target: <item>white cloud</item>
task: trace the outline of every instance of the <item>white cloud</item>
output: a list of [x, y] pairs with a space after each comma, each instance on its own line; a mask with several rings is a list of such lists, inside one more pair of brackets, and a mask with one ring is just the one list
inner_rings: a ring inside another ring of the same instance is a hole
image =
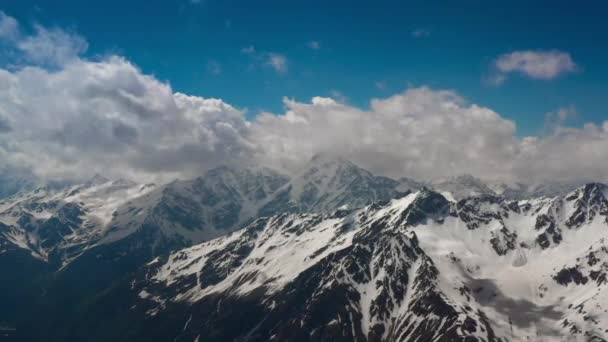
[[70, 177], [97, 172], [108, 174], [181, 175], [194, 174], [211, 166], [226, 162], [227, 158], [237, 158], [249, 148], [246, 139], [247, 122], [240, 111], [218, 99], [206, 99], [173, 92], [170, 86], [144, 74], [132, 64], [120, 57], [110, 57], [100, 62], [74, 61], [58, 71], [49, 71], [36, 67], [27, 67], [15, 72], [0, 70], [0, 116], [7, 116], [11, 123], [11, 130], [0, 136], [0, 156], [18, 165], [30, 167], [44, 177]]
[[321, 46], [320, 42], [316, 41], [309, 41], [307, 44], [308, 47], [313, 50], [318, 50], [322, 47]]
[[244, 47], [241, 49], [241, 53], [248, 55], [254, 55], [256, 52], [256, 50], [254, 46], [253, 45], [249, 45], [249, 46]]
[[385, 81], [376, 81], [374, 85], [378, 90], [382, 90], [383, 91], [387, 89], [387, 82]]
[[[248, 121], [242, 111], [221, 100], [176, 93], [170, 85], [144, 73], [123, 57], [110, 56], [98, 61], [87, 60], [74, 53], [58, 53], [62, 56], [54, 68], [32, 65], [9, 70], [0, 68], [0, 159], [5, 166], [29, 169], [41, 176], [53, 178], [80, 178], [98, 172], [111, 176], [150, 178], [192, 177], [211, 167], [226, 163], [255, 162], [294, 171], [316, 153], [324, 152], [349, 158], [374, 172], [395, 177], [406, 176], [422, 179], [438, 178], [461, 173], [470, 173], [483, 178], [527, 181], [540, 180], [608, 180], [608, 121], [601, 124], [586, 124], [579, 128], [568, 127], [566, 123], [577, 115], [574, 107], [559, 109], [547, 115], [548, 130], [542, 136], [519, 138], [514, 123], [489, 108], [469, 103], [455, 92], [424, 87], [410, 89], [392, 96], [372, 100], [367, 110], [346, 103], [337, 92], [331, 97], [314, 97], [309, 103], [284, 98], [286, 113], [263, 113]], [[257, 54], [253, 48], [255, 56], [268, 57], [266, 53]]]
[[[323, 152], [344, 156], [377, 173], [395, 177], [406, 176], [422, 179], [437, 178], [462, 173], [469, 173], [489, 179], [550, 180], [608, 179], [608, 122], [598, 126], [589, 124], [580, 129], [561, 126], [545, 136], [517, 138], [515, 123], [502, 117], [491, 109], [468, 103], [456, 93], [423, 87], [411, 89], [389, 97], [371, 100], [370, 109], [365, 110], [331, 98], [315, 97], [308, 104], [284, 98], [286, 112], [281, 115], [263, 113], [251, 120], [246, 119], [243, 112], [218, 99], [208, 99], [174, 92], [169, 85], [147, 75], [123, 58], [113, 56], [98, 62], [76, 60], [54, 72], [37, 67], [27, 67], [17, 71], [0, 70], [0, 115], [4, 128], [0, 134], [0, 159], [16, 167], [26, 167], [43, 176], [74, 178], [100, 172], [110, 176], [145, 177], [151, 178], [192, 177], [211, 167], [226, 163], [255, 162], [293, 171], [316, 153]], [[559, 110], [547, 117], [564, 123], [571, 115]]]
[[273, 68], [276, 72], [280, 74], [284, 74], [288, 72], [288, 63], [287, 59], [284, 55], [277, 53], [271, 52], [267, 54], [267, 59], [266, 64]]
[[348, 101], [348, 97], [342, 92], [338, 90], [334, 89], [333, 89], [329, 91], [330, 98], [317, 97], [313, 98], [313, 102], [316, 101], [329, 100], [334, 101], [334, 100], [340, 103], [347, 103]]
[[266, 113], [259, 116], [251, 125], [250, 139], [256, 146], [255, 160], [289, 170], [295, 169], [316, 153], [322, 152], [344, 156], [377, 173], [397, 177], [406, 176], [421, 179], [435, 179], [463, 173], [469, 173], [486, 179], [529, 182], [540, 181], [608, 181], [608, 121], [598, 125], [588, 123], [581, 128], [568, 127], [564, 124], [577, 115], [574, 107], [563, 108], [547, 115], [547, 120], [554, 122], [553, 128], [541, 136], [521, 138], [517, 136], [515, 123], [502, 117], [491, 109], [468, 103], [455, 92], [420, 87], [385, 98], [372, 100], [369, 111], [346, 105], [330, 98], [314, 97], [310, 103], [302, 103], [287, 99], [283, 100], [288, 110], [282, 115]]
[[48, 67], [59, 67], [77, 58], [88, 50], [88, 42], [80, 35], [57, 28], [50, 29], [40, 25], [34, 25], [32, 34], [27, 34], [23, 33], [17, 20], [0, 11], [0, 40], [7, 42], [12, 50], [18, 53], [19, 59], [15, 61], [18, 64], [28, 63]]
[[501, 85], [507, 80], [507, 76], [504, 74], [495, 71], [488, 75], [487, 75], [482, 79], [483, 83], [492, 86], [497, 86]]
[[18, 42], [17, 48], [23, 52], [28, 60], [36, 64], [51, 66], [61, 66], [73, 60], [88, 50], [88, 44], [86, 40], [79, 35], [58, 29], [47, 29], [39, 25], [35, 25], [35, 34], [24, 38]]
[[258, 51], [253, 45], [250, 45], [245, 47], [241, 48], [241, 53], [248, 56], [251, 59], [252, 63], [250, 66], [251, 69], [258, 65], [264, 67], [264, 66], [272, 68], [275, 71], [280, 74], [286, 74], [289, 68], [288, 65], [288, 60], [286, 56], [282, 54], [275, 52]]
[[566, 107], [560, 108], [554, 111], [546, 113], [545, 118], [545, 129], [549, 132], [553, 133], [558, 130], [564, 127], [567, 122], [576, 119], [579, 115], [579, 113], [575, 106]]
[[607, 156], [608, 146], [608, 120], [599, 125], [589, 123], [580, 128], [561, 127], [546, 137], [530, 137], [522, 140], [522, 152], [516, 161], [512, 178], [522, 180], [538, 179], [556, 181], [599, 181], [604, 182], [608, 181], [608, 160]]
[[420, 28], [413, 30], [411, 33], [412, 37], [417, 38], [424, 38], [429, 37], [431, 33], [430, 30], [422, 28]]
[[215, 60], [209, 60], [207, 64], [207, 72], [211, 74], [212, 75], [218, 75], [222, 73], [222, 67], [220, 63]]
[[16, 19], [5, 14], [4, 12], [0, 11], [0, 40], [4, 39], [12, 41], [18, 37], [19, 31], [18, 23]]
[[11, 132], [12, 128], [10, 124], [7, 119], [1, 116], [0, 117], [0, 134]]
[[405, 175], [421, 178], [438, 177], [453, 173], [469, 172], [475, 174], [489, 174], [507, 176], [511, 170], [498, 160], [514, 159], [517, 146], [514, 123], [503, 118], [489, 109], [467, 104], [455, 93], [447, 91], [434, 91], [428, 88], [417, 88], [383, 99], [373, 100], [369, 112], [325, 98], [314, 98], [311, 103], [300, 103], [289, 99], [283, 100], [288, 111], [283, 115], [263, 114], [253, 123], [251, 140], [256, 142], [258, 158], [266, 163], [289, 169], [293, 168], [316, 153], [323, 152], [345, 156], [374, 171], [396, 177]]
[[578, 70], [579, 68], [572, 58], [569, 53], [556, 50], [546, 51], [516, 51], [499, 56], [494, 62], [494, 66], [496, 73], [492, 78], [495, 84], [500, 84], [504, 82], [507, 74], [516, 72], [533, 79], [544, 80], [551, 80], [563, 74], [574, 72]]

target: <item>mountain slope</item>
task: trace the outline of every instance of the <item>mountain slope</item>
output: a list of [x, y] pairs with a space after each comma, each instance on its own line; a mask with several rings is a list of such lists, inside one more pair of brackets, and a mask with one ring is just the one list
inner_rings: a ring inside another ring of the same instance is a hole
[[[380, 202], [358, 210], [339, 210], [331, 214], [285, 214], [257, 220], [244, 230], [152, 260], [139, 274], [106, 294], [78, 321], [75, 336], [90, 336], [92, 340], [125, 336], [163, 340], [190, 341], [204, 338], [208, 341], [238, 340], [351, 341], [457, 340], [466, 337], [472, 341], [523, 341], [565, 337], [569, 340], [607, 340], [608, 333], [603, 327], [608, 326], [606, 280], [608, 240], [608, 188], [601, 184], [589, 184], [564, 196], [517, 201], [491, 196], [472, 197], [452, 203], [436, 192], [425, 190], [388, 202]], [[110, 311], [114, 319], [100, 323], [96, 313]], [[108, 329], [101, 332], [97, 323]]]
[[262, 209], [264, 216], [284, 212], [330, 212], [339, 208], [359, 208], [370, 204], [376, 201], [388, 200], [406, 192], [413, 183], [404, 184], [406, 189], [400, 190], [402, 183], [389, 178], [377, 176], [347, 160], [317, 154], [311, 161], [286, 184], [277, 191], [276, 197]]
[[138, 197], [152, 189], [154, 185], [141, 185], [128, 181], [122, 180], [112, 181], [99, 177], [95, 177], [84, 184], [55, 189], [48, 187], [43, 187], [31, 192], [24, 192], [0, 202], [0, 221], [11, 228], [2, 233], [5, 239], [22, 248], [30, 251], [32, 255], [42, 260], [51, 262], [61, 266], [79, 255], [98, 241], [107, 233], [115, 211], [130, 199]]
[[[608, 324], [605, 272], [608, 268], [607, 186], [600, 184], [588, 184], [565, 196], [517, 201], [485, 195], [452, 203], [436, 192], [425, 190], [386, 202], [379, 202], [358, 210], [338, 210], [331, 214], [283, 214], [257, 220], [246, 228], [226, 236], [154, 259], [132, 279], [128, 279], [102, 296], [69, 329], [75, 338], [85, 336], [93, 340], [136, 338], [159, 340], [191, 341], [204, 338], [208, 341], [242, 340], [255, 341], [394, 341], [427, 340], [520, 341], [566, 337], [570, 340], [607, 340], [608, 334], [602, 327]], [[99, 318], [100, 311], [112, 319]]]
[[470, 197], [485, 195], [495, 195], [496, 193], [485, 183], [479, 179], [469, 175], [462, 175], [454, 177], [433, 182], [430, 186], [436, 191], [441, 193], [452, 200], [459, 200]]
[[39, 293], [40, 289], [43, 285], [47, 277], [51, 276], [53, 269], [49, 264], [42, 260], [33, 256], [29, 251], [14, 243], [12, 239], [6, 239], [6, 235], [16, 234], [11, 227], [5, 225], [0, 222], [0, 268], [2, 275], [2, 280], [0, 283], [0, 308], [0, 333], [3, 335], [11, 333], [14, 326], [21, 320], [32, 315], [31, 309], [35, 303], [35, 294]]
[[58, 189], [42, 188], [0, 201], [0, 262], [13, 276], [2, 293], [2, 300], [22, 305], [0, 310], [0, 325], [16, 328], [21, 340], [62, 341], [150, 340], [161, 341], [289, 340], [294, 341], [396, 341], [427, 340], [516, 341], [564, 338], [571, 340], [608, 340], [607, 292], [608, 250], [608, 186], [592, 182], [562, 196], [519, 199], [515, 196], [496, 196], [497, 190], [471, 177], [461, 177], [430, 190], [411, 180], [396, 181], [374, 175], [347, 161], [319, 156], [292, 179], [265, 168], [217, 168], [196, 179], [157, 186], [95, 178], [85, 184]]
[[257, 217], [261, 206], [269, 200], [276, 190], [288, 182], [289, 178], [267, 168], [243, 168], [221, 167], [209, 171], [206, 175], [187, 181], [175, 181], [131, 201], [119, 208], [111, 225], [115, 229], [103, 240], [108, 243], [122, 238], [137, 230], [144, 224], [157, 227], [161, 233], [170, 238], [181, 239], [187, 245], [224, 235]]
[[[423, 336], [427, 338], [457, 335], [461, 328], [471, 330], [470, 324], [442, 298], [436, 287], [437, 269], [420, 248], [415, 234], [405, 231], [405, 226], [426, 220], [420, 212], [429, 207], [439, 208], [430, 214], [440, 220], [447, 210], [448, 203], [442, 197], [429, 193], [411, 195], [387, 204], [369, 207], [358, 211], [339, 211], [329, 217], [316, 214], [284, 215], [258, 220], [244, 230], [152, 261], [139, 281], [130, 282], [131, 292], [139, 298], [138, 304], [130, 309], [128, 315], [151, 317], [152, 325], [144, 324], [136, 335], [142, 333], [157, 339], [195, 340], [200, 337], [213, 341], [241, 339], [256, 340], [345, 340], [400, 340], [409, 336]], [[187, 322], [176, 336], [169, 335], [166, 324], [177, 327], [165, 320], [177, 314]], [[137, 324], [121, 317], [131, 329], [137, 329]], [[482, 320], [473, 312], [471, 320]], [[437, 318], [430, 317], [428, 312], [436, 312]], [[92, 320], [85, 317], [81, 324]], [[120, 336], [126, 332], [113, 332]]]
[[[400, 183], [384, 178], [375, 176], [349, 162], [338, 160], [316, 160], [299, 176], [291, 179], [269, 169], [256, 167], [244, 168], [222, 167], [211, 170], [204, 176], [188, 181], [175, 181], [164, 186], [142, 185], [124, 181], [111, 181], [99, 176], [84, 184], [58, 190], [46, 187], [10, 198], [0, 204], [0, 221], [7, 226], [0, 234], [33, 257], [50, 265], [52, 270], [44, 277], [48, 280], [40, 286], [44, 289], [29, 296], [38, 298], [35, 310], [53, 318], [39, 322], [36, 318], [19, 326], [40, 325], [37, 330], [50, 332], [58, 321], [69, 321], [80, 315], [80, 306], [158, 255], [227, 234], [260, 217], [286, 212], [318, 211], [328, 212], [340, 207], [359, 207], [379, 199], [388, 199], [399, 193], [395, 189]], [[301, 185], [301, 189], [320, 189], [317, 193], [291, 191]]]

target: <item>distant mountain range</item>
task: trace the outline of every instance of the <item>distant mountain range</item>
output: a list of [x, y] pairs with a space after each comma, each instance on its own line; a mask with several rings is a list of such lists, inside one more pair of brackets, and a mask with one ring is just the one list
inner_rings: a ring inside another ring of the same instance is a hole
[[472, 341], [522, 341], [567, 337], [571, 340], [608, 340], [607, 299], [603, 299], [608, 258], [603, 239], [608, 238], [608, 189], [601, 183], [533, 186], [486, 183], [468, 175], [427, 183], [404, 178], [397, 180], [374, 175], [347, 160], [318, 155], [292, 177], [264, 167], [219, 167], [198, 178], [161, 185], [94, 177], [83, 184], [56, 186], [13, 186], [0, 201], [0, 267], [7, 275], [0, 288], [0, 322], [15, 340], [68, 341], [146, 340], [155, 341], [446, 341], [466, 339]]

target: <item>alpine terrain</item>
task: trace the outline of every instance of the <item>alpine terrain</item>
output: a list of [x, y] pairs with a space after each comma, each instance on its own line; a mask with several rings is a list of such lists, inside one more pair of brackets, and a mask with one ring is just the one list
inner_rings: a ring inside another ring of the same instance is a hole
[[0, 201], [0, 263], [8, 276], [2, 283], [0, 321], [6, 338], [18, 341], [477, 341], [608, 341], [608, 186], [600, 183], [559, 187], [545, 186], [543, 195], [532, 190], [540, 187], [491, 185], [467, 175], [432, 183], [378, 177], [344, 159], [317, 156], [292, 177], [264, 167], [219, 167], [196, 179], [159, 185], [107, 179], [99, 175], [82, 184], [22, 190]]

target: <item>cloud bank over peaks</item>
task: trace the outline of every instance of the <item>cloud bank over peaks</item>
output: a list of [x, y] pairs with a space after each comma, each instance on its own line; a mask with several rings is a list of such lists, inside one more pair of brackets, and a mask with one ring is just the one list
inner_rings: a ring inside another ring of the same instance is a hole
[[436, 91], [426, 87], [411, 89], [384, 99], [373, 99], [369, 111], [340, 103], [333, 99], [316, 97], [309, 103], [301, 103], [288, 99], [283, 99], [287, 110], [284, 115], [260, 114], [251, 126], [252, 140], [263, 149], [256, 158], [267, 164], [277, 164], [288, 169], [296, 166], [306, 159], [319, 152], [327, 152], [347, 158], [375, 172], [395, 177], [404, 176], [426, 179], [454, 173], [468, 173], [509, 177], [510, 168], [499, 161], [513, 159], [517, 150], [514, 123], [501, 117], [489, 109], [467, 104], [460, 96], [450, 91]]
[[[285, 113], [261, 113], [248, 120], [244, 111], [223, 101], [175, 92], [169, 84], [145, 73], [125, 58], [111, 55], [95, 61], [81, 56], [87, 41], [72, 33], [40, 27], [31, 35], [23, 34], [16, 21], [3, 13], [0, 17], [0, 39], [21, 54], [21, 60], [29, 62], [18, 67], [0, 67], [0, 161], [16, 169], [27, 169], [46, 179], [84, 179], [98, 173], [111, 177], [136, 178], [140, 180], [168, 180], [175, 177], [190, 178], [221, 164], [260, 164], [293, 173], [318, 153], [342, 156], [377, 174], [431, 180], [467, 173], [485, 179], [532, 181], [608, 180], [608, 121], [598, 125], [589, 123], [580, 128], [568, 127], [566, 122], [575, 115], [575, 108], [558, 109], [546, 118], [553, 123], [543, 136], [518, 138], [515, 123], [489, 108], [468, 102], [455, 91], [418, 87], [371, 101], [368, 110], [347, 104], [338, 98], [314, 97], [307, 103], [284, 97]], [[18, 47], [33, 40], [64, 42], [65, 49], [38, 50]], [[255, 49], [249, 46], [243, 53], [256, 55]], [[33, 51], [44, 51], [35, 57]]]

